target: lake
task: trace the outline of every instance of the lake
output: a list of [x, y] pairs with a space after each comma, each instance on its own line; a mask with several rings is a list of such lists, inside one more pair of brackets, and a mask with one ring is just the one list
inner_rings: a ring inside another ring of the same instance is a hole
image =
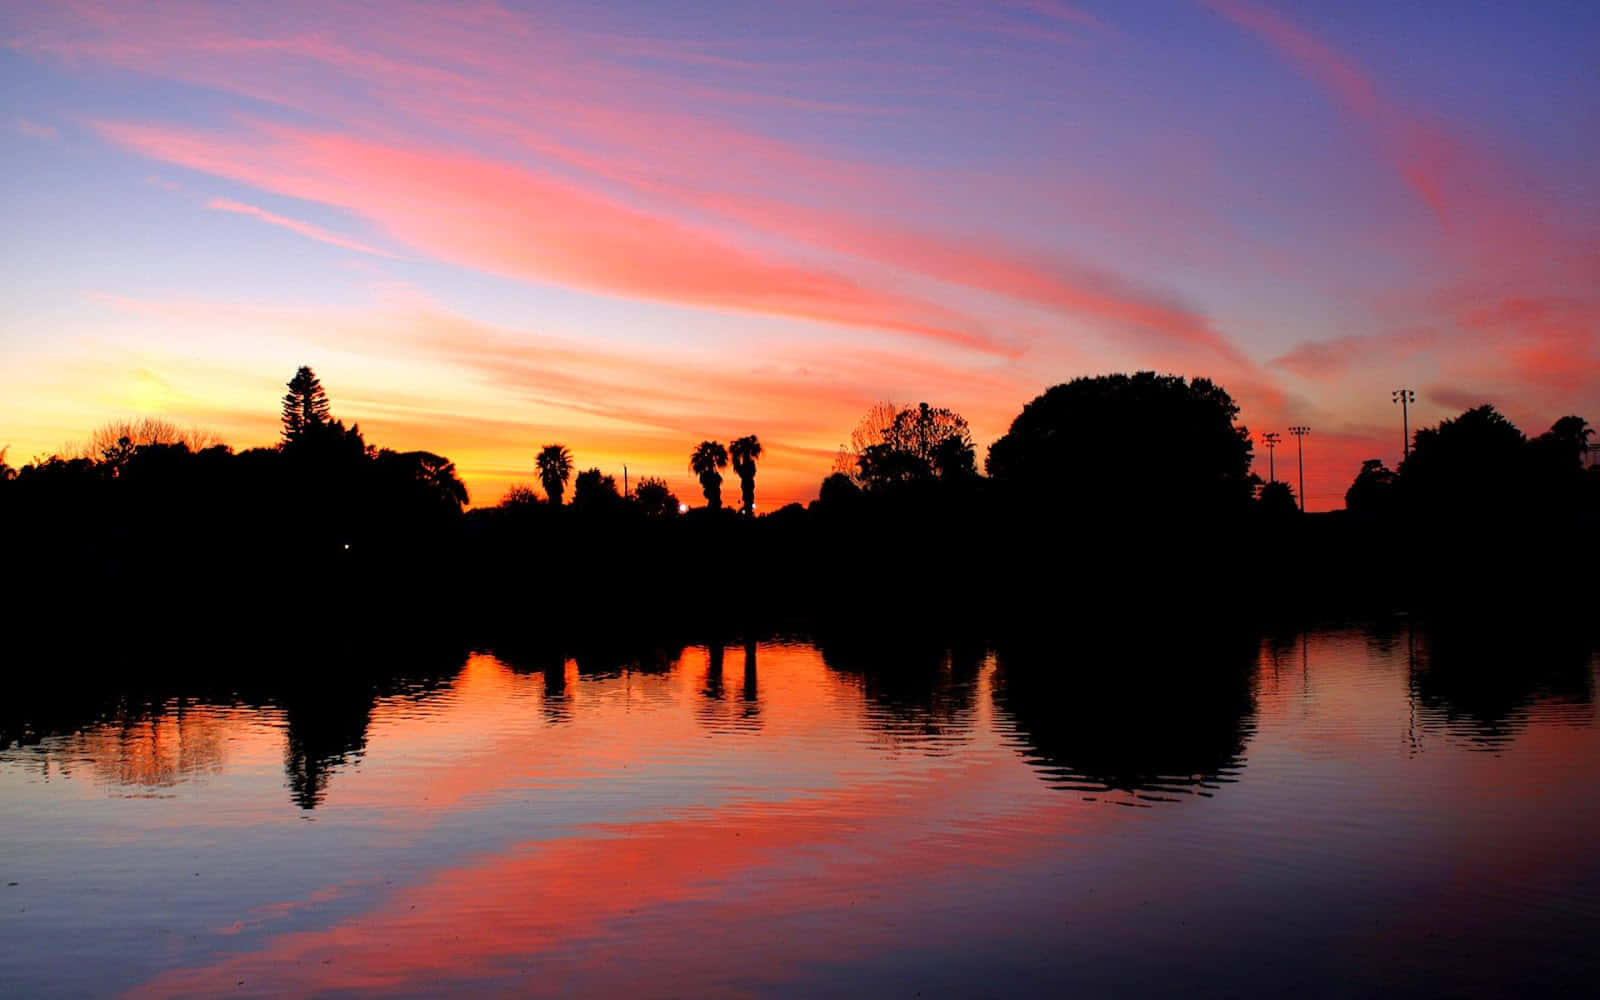
[[911, 649], [795, 638], [571, 656], [482, 650], [395, 672], [364, 662], [351, 682], [303, 680], [285, 690], [185, 693], [99, 703], [76, 720], [41, 724], [0, 755], [0, 995], [276, 995], [286, 993], [749, 995], [1309, 994], [1503, 995], [1592, 990], [1600, 969], [1600, 731], [1594, 709], [1596, 658], [1591, 644], [1439, 636], [1402, 620], [1245, 639], [1198, 638], [1150, 647], [1137, 631], [1090, 644], [1069, 631], [1050, 645]]

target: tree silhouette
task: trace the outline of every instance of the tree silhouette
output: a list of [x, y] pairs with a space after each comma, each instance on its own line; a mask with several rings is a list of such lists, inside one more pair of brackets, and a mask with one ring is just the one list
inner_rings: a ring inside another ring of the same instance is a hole
[[217, 435], [209, 431], [194, 427], [183, 429], [171, 421], [155, 417], [111, 421], [92, 432], [81, 456], [99, 459], [104, 452], [126, 437], [133, 447], [152, 445], [183, 444], [191, 451], [196, 453], [223, 443]]
[[567, 448], [559, 444], [550, 444], [543, 447], [537, 456], [535, 462], [537, 473], [551, 504], [559, 506], [562, 502], [566, 484], [572, 472], [572, 457]]
[[691, 469], [698, 477], [709, 508], [717, 511], [722, 507], [720, 491], [723, 478], [718, 470], [727, 467], [729, 463], [728, 452], [721, 443], [712, 441], [702, 441], [692, 454], [689, 465]]
[[741, 514], [750, 515], [754, 513], [754, 484], [756, 472], [756, 460], [761, 456], [763, 449], [755, 434], [735, 439], [729, 446], [729, 453], [734, 471], [739, 476], [741, 484]]
[[1275, 481], [1263, 485], [1256, 502], [1261, 514], [1272, 519], [1285, 519], [1295, 517], [1301, 513], [1292, 488], [1287, 482]]
[[[990, 447], [986, 470], [1018, 500], [1095, 511], [1124, 518], [1139, 512], [1197, 515], [1244, 511], [1253, 493], [1250, 470], [1252, 447], [1247, 429], [1234, 423], [1239, 409], [1227, 392], [1207, 379], [1144, 372], [1079, 378], [1053, 387], [1027, 404], [1006, 433]], [[1129, 442], [1161, 442], [1159, 456]]]
[[309, 366], [301, 366], [287, 385], [288, 391], [282, 399], [282, 436], [285, 443], [294, 442], [311, 430], [325, 426], [330, 418], [330, 405], [326, 393], [317, 377]]
[[602, 474], [599, 468], [592, 468], [579, 473], [574, 481], [573, 508], [593, 513], [602, 513], [613, 510], [621, 503], [621, 497], [617, 490], [614, 477]]
[[1535, 459], [1546, 474], [1559, 475], [1581, 472], [1586, 456], [1590, 449], [1590, 439], [1595, 435], [1595, 431], [1582, 416], [1568, 415], [1557, 420], [1550, 429], [1531, 441]]
[[1440, 422], [1437, 427], [1416, 430], [1409, 457], [1399, 466], [1400, 485], [1406, 503], [1414, 510], [1440, 516], [1504, 515], [1527, 503], [1532, 464], [1527, 441], [1522, 432], [1491, 405], [1486, 404]]
[[104, 445], [95, 456], [102, 462], [109, 476], [113, 478], [120, 476], [122, 470], [135, 454], [136, 446], [128, 436], [124, 436]]
[[891, 404], [881, 403], [870, 409], [852, 435], [856, 479], [868, 489], [881, 489], [899, 484], [953, 479], [976, 475], [976, 460], [967, 422], [961, 415], [949, 409], [932, 407], [925, 403], [893, 411]]
[[398, 481], [409, 481], [428, 502], [453, 512], [458, 512], [470, 501], [466, 488], [457, 476], [454, 464], [445, 457], [426, 451], [399, 453], [384, 448], [378, 454], [379, 467], [388, 469]]
[[1345, 506], [1348, 511], [1365, 516], [1381, 516], [1390, 511], [1395, 500], [1396, 485], [1398, 480], [1396, 473], [1385, 466], [1381, 459], [1366, 459], [1355, 479], [1345, 493]]
[[885, 400], [874, 404], [862, 417], [852, 431], [849, 444], [840, 446], [833, 471], [850, 477], [857, 485], [861, 485], [860, 470], [861, 457], [871, 446], [883, 444], [900, 410], [893, 402]]
[[860, 498], [861, 491], [854, 478], [842, 472], [835, 472], [827, 477], [820, 486], [818, 501], [823, 507], [833, 509], [846, 509]]
[[632, 499], [644, 517], [661, 518], [676, 516], [679, 512], [679, 500], [671, 491], [666, 482], [660, 478], [645, 477], [635, 486]]
[[513, 484], [502, 497], [498, 506], [502, 508], [518, 510], [532, 507], [538, 504], [539, 500], [537, 493], [529, 486], [522, 484]]

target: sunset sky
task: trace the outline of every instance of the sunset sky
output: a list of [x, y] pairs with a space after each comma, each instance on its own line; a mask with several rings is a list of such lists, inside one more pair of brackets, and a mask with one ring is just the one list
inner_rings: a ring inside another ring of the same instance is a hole
[[811, 498], [857, 418], [878, 399], [950, 406], [970, 419], [981, 455], [1033, 395], [1077, 375], [1148, 368], [1216, 379], [1234, 394], [1253, 433], [1305, 423], [1310, 507], [1335, 507], [1364, 457], [1398, 462], [1402, 432], [1390, 389], [1414, 387], [1413, 427], [1491, 401], [1531, 434], [1569, 412], [1600, 418], [1600, 4], [1215, 0], [817, 3], [100, 2], [8, 3], [0, 13], [4, 244], [0, 293], [0, 442], [13, 466], [64, 447], [111, 419], [153, 414], [211, 429], [238, 448], [276, 440], [279, 397], [298, 364], [315, 367], [341, 416], [381, 445], [450, 455], [480, 506], [532, 474], [540, 445], [565, 442], [579, 467], [666, 477], [685, 500], [699, 497], [686, 461], [695, 442], [757, 433], [768, 450], [756, 482], [761, 508]]

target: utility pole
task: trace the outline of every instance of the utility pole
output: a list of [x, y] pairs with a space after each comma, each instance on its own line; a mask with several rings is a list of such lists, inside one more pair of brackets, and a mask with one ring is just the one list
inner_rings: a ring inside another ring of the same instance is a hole
[[1266, 432], [1263, 436], [1263, 440], [1269, 452], [1269, 482], [1275, 482], [1275, 449], [1280, 440], [1281, 436], [1278, 432]]
[[1289, 428], [1290, 433], [1296, 436], [1299, 470], [1299, 490], [1300, 508], [1303, 514], [1305, 510], [1305, 497], [1303, 451], [1303, 439], [1305, 435], [1309, 434], [1311, 429], [1304, 425], [1294, 425]]
[[1410, 404], [1415, 402], [1415, 392], [1409, 389], [1402, 388], [1392, 391], [1392, 402], [1397, 402], [1402, 406], [1403, 424], [1403, 460], [1409, 458], [1409, 443], [1410, 439], [1409, 430], [1408, 408]]
[[624, 466], [624, 499], [626, 499], [630, 496], [628, 476], [628, 468], [626, 464]]

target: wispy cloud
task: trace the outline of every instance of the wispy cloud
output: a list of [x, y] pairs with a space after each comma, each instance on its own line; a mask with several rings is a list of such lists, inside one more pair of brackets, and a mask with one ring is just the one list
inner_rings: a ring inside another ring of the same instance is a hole
[[255, 206], [226, 199], [217, 198], [207, 202], [206, 207], [213, 210], [244, 215], [291, 231], [314, 240], [350, 250], [392, 259], [395, 255], [329, 231], [309, 223], [275, 214]]
[[1374, 80], [1352, 59], [1274, 11], [1244, 0], [1202, 0], [1207, 6], [1258, 36], [1298, 70], [1328, 90], [1347, 113], [1377, 130], [1386, 158], [1443, 225], [1451, 221], [1443, 190], [1443, 174], [1456, 154], [1445, 136], [1383, 96]]
[[100, 122], [98, 129], [112, 140], [153, 158], [241, 181], [282, 195], [333, 205], [363, 216], [418, 250], [489, 272], [643, 299], [764, 313], [907, 333], [989, 353], [1004, 353], [975, 320], [929, 302], [870, 288], [833, 272], [739, 245], [720, 233], [640, 210], [545, 174], [482, 158], [366, 142], [332, 134], [262, 124], [246, 136], [221, 136], [188, 130]]
[[52, 125], [38, 123], [26, 118], [18, 117], [15, 122], [15, 127], [21, 134], [35, 138], [52, 140], [60, 137], [60, 130]]
[[[397, 3], [383, 23], [344, 33], [248, 30], [205, 4], [183, 13], [123, 10], [113, 34], [55, 24], [25, 43], [41, 53], [101, 61], [237, 93], [346, 125], [341, 135], [251, 127], [206, 136], [126, 123], [108, 126], [108, 134], [153, 156], [231, 177], [272, 192], [320, 200], [362, 215], [423, 253], [502, 274], [624, 296], [891, 330], [995, 355], [1018, 356], [1029, 344], [960, 303], [968, 296], [913, 293], [884, 274], [885, 264], [956, 286], [1017, 299], [1063, 316], [1077, 335], [1100, 328], [1154, 360], [1198, 352], [1233, 369], [1246, 367], [1237, 351], [1202, 316], [1090, 262], [1065, 266], [997, 234], [945, 236], [888, 223], [881, 209], [926, 215], [943, 196], [920, 196], [930, 177], [908, 163], [887, 167], [816, 144], [775, 139], [736, 112], [771, 79], [770, 63], [733, 57], [725, 44], [586, 32], [567, 39], [563, 29], [490, 9], [462, 15]], [[1086, 10], [1052, 0], [1027, 0], [983, 15], [990, 27], [1028, 23], [1095, 34], [1105, 26]], [[370, 189], [380, 171], [392, 182], [397, 170], [416, 181], [408, 191], [388, 182], [383, 205]], [[287, 60], [349, 82], [353, 87], [324, 87], [314, 74], [283, 72]], [[808, 95], [801, 103], [820, 113], [855, 114], [859, 109]], [[413, 137], [441, 129], [465, 140], [445, 147]], [[356, 17], [336, 2], [310, 22]], [[674, 72], [679, 61], [714, 71], [711, 79]], [[248, 162], [257, 145], [266, 145], [269, 167]], [[817, 76], [796, 62], [796, 86]], [[355, 136], [401, 129], [411, 138]], [[896, 61], [897, 72], [917, 72], [917, 62]], [[352, 88], [363, 96], [359, 106], [340, 96]], [[425, 174], [445, 181], [436, 189], [423, 187]], [[333, 156], [340, 142], [356, 156]], [[888, 32], [878, 44], [903, 44]]]

